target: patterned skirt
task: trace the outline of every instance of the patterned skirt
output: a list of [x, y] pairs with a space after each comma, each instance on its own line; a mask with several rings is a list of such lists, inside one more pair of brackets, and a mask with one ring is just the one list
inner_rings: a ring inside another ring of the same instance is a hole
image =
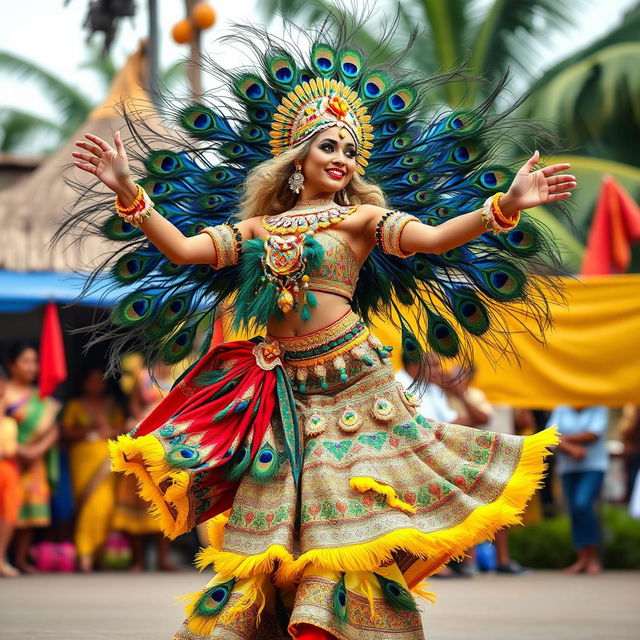
[[199, 553], [197, 566], [213, 568], [213, 577], [203, 589], [187, 596], [187, 619], [174, 639], [274, 639], [296, 637], [301, 625], [313, 624], [341, 640], [418, 640], [424, 637], [418, 608], [412, 593], [428, 597], [421, 582], [452, 558], [504, 527], [520, 522], [522, 510], [542, 479], [548, 447], [558, 442], [554, 429], [527, 438], [482, 431], [453, 424], [439, 423], [417, 413], [418, 401], [396, 381], [386, 348], [371, 334], [357, 315], [350, 313], [321, 331], [293, 338], [268, 337], [220, 345], [195, 366], [152, 414], [131, 433], [111, 443], [114, 469], [137, 475], [144, 498], [150, 500], [165, 532], [171, 538], [206, 520], [211, 544]]

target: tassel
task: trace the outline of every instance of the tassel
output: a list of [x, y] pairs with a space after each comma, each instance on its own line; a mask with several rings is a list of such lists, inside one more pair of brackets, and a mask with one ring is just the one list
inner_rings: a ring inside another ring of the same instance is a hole
[[303, 322], [306, 322], [310, 320], [311, 316], [309, 305], [306, 302], [302, 307], [301, 314], [301, 318]]
[[306, 381], [308, 374], [308, 370], [303, 367], [299, 367], [296, 371], [296, 377], [298, 381], [298, 387], [300, 392], [304, 393], [307, 389], [306, 385]]
[[427, 584], [426, 582], [422, 582], [417, 585], [411, 589], [412, 593], [428, 601], [434, 605], [436, 601], [436, 593], [428, 591], [425, 588]]
[[320, 380], [320, 385], [322, 389], [326, 389], [328, 386], [326, 380], [326, 366], [319, 364], [314, 366], [314, 372]]
[[342, 356], [337, 356], [333, 361], [333, 365], [335, 369], [339, 371], [340, 375], [341, 382], [345, 382], [349, 379], [346, 373], [346, 364]]
[[306, 296], [308, 305], [312, 308], [316, 308], [318, 304], [318, 302], [317, 298], [312, 292], [307, 290], [306, 292]]

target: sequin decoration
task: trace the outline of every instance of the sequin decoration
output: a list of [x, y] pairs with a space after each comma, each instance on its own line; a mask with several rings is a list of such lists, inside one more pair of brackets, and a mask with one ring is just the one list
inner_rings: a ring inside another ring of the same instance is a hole
[[317, 414], [314, 414], [309, 417], [305, 423], [305, 434], [310, 437], [314, 437], [321, 434], [325, 431], [327, 426], [325, 418]]
[[354, 409], [347, 407], [343, 412], [338, 421], [338, 425], [343, 432], [350, 433], [357, 431], [360, 427], [360, 423], [361, 421], [360, 416]]
[[383, 397], [375, 397], [372, 411], [375, 417], [375, 418], [383, 422], [391, 420], [396, 415], [396, 410], [392, 402]]

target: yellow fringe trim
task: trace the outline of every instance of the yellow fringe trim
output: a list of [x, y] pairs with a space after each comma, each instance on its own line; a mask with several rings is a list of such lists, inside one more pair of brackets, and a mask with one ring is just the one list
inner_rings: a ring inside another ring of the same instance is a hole
[[[188, 473], [182, 470], [177, 470], [166, 462], [165, 451], [161, 444], [152, 434], [133, 439], [128, 435], [122, 435], [108, 442], [112, 465], [112, 470], [134, 475], [138, 481], [138, 492], [141, 497], [151, 503], [150, 512], [158, 521], [165, 536], [172, 539], [188, 531], [193, 527], [188, 523], [189, 507], [188, 489], [190, 481]], [[165, 493], [160, 490], [161, 483], [169, 485]]]
[[437, 595], [433, 592], [426, 590], [427, 582], [422, 582], [412, 588], [411, 591], [414, 594], [428, 601], [432, 604], [435, 604], [437, 597]]
[[390, 507], [395, 508], [410, 514], [414, 514], [417, 508], [397, 498], [394, 489], [390, 486], [379, 482], [370, 477], [352, 477], [349, 483], [351, 488], [361, 493], [371, 490], [386, 497], [387, 503]]
[[231, 514], [231, 508], [206, 521], [207, 535], [210, 546], [217, 550], [221, 549], [224, 537], [224, 528]]
[[294, 556], [281, 545], [272, 545], [263, 553], [250, 556], [244, 556], [233, 552], [223, 551], [208, 547], [200, 551], [195, 557], [195, 565], [200, 571], [210, 565], [215, 567], [216, 572], [242, 579], [248, 578], [256, 574], [268, 574], [273, 572], [276, 564], [291, 564]]
[[401, 529], [389, 533], [369, 542], [332, 549], [315, 549], [302, 554], [296, 561], [286, 563], [278, 570], [277, 581], [285, 583], [295, 581], [302, 573], [306, 565], [310, 563], [324, 568], [342, 571], [372, 571], [391, 560], [393, 550], [403, 549], [423, 560], [415, 563], [411, 570], [404, 575], [411, 590], [453, 557], [461, 557], [465, 550], [493, 536], [501, 528], [521, 523], [522, 512], [535, 490], [540, 487], [546, 466], [543, 458], [550, 453], [547, 448], [558, 444], [559, 440], [556, 428], [550, 428], [525, 438], [519, 463], [498, 499], [489, 504], [479, 506], [460, 523], [448, 529], [426, 533], [413, 529]]

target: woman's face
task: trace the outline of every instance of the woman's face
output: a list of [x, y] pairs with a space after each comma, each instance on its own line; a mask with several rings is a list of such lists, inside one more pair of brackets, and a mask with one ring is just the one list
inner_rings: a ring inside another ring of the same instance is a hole
[[310, 148], [305, 158], [302, 162], [302, 172], [305, 178], [304, 187], [305, 198], [312, 198], [327, 194], [331, 197], [346, 186], [350, 181], [356, 168], [356, 146], [352, 135], [344, 128], [343, 133], [344, 137], [340, 137], [340, 128], [335, 126], [318, 133], [312, 140]]
[[32, 348], [28, 348], [23, 350], [9, 366], [11, 377], [17, 382], [24, 384], [32, 384], [36, 379], [38, 372], [38, 356], [36, 350]]

